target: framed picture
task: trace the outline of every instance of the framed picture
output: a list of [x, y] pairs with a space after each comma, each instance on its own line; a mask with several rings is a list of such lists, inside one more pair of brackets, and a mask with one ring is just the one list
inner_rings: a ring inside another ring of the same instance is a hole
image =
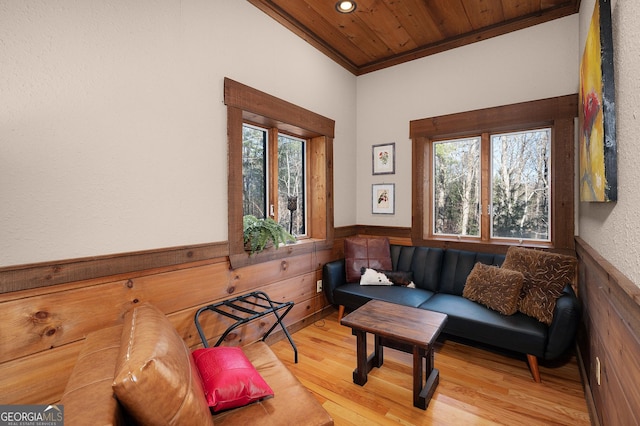
[[580, 67], [580, 96], [579, 110], [580, 126], [579, 147], [580, 179], [579, 184], [580, 200], [590, 202], [613, 202], [617, 200], [617, 154], [614, 75], [612, 25], [610, 0], [596, 0], [590, 26]]
[[373, 175], [391, 174], [395, 174], [395, 143], [373, 145], [372, 150], [372, 163]]
[[372, 213], [377, 214], [394, 214], [395, 198], [395, 184], [372, 184]]

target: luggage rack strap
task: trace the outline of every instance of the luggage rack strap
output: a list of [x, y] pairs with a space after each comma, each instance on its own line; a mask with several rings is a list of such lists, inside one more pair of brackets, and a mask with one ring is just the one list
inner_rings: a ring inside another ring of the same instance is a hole
[[[204, 347], [209, 347], [207, 339], [201, 326], [199, 318], [202, 313], [206, 311], [214, 312], [232, 319], [236, 321], [226, 329], [214, 346], [219, 346], [231, 331], [249, 322], [273, 313], [277, 320], [263, 336], [261, 340], [265, 341], [278, 324], [293, 347], [295, 363], [299, 362], [297, 349], [288, 331], [282, 321], [294, 305], [293, 301], [278, 303], [272, 301], [268, 295], [262, 291], [255, 291], [250, 293], [225, 300], [199, 308], [194, 317], [195, 324]], [[239, 312], [249, 314], [246, 316], [236, 315], [235, 312]], [[256, 307], [256, 309], [247, 308], [246, 305], [250, 305]], [[224, 307], [233, 310], [230, 312], [226, 309], [220, 309]], [[265, 304], [258, 303], [259, 300], [266, 302]]]

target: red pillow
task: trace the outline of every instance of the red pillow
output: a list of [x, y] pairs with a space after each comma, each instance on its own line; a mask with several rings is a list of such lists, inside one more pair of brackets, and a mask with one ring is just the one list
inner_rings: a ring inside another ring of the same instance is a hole
[[215, 347], [213, 348], [204, 348], [193, 351], [193, 357], [201, 377], [208, 405], [215, 412], [233, 408], [240, 407], [274, 394], [273, 391], [256, 370], [240, 347]]

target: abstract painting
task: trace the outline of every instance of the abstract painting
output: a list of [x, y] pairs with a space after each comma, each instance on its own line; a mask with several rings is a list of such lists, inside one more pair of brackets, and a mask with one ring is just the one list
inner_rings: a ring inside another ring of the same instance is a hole
[[613, 51], [613, 43], [610, 0], [596, 0], [591, 22], [580, 67], [580, 112], [580, 139], [579, 143], [580, 167], [580, 200], [592, 202], [610, 202], [617, 201], [617, 148], [616, 135]]

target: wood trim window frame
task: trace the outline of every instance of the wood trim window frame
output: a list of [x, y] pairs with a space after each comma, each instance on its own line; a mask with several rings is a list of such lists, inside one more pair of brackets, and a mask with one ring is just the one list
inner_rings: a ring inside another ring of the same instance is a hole
[[[224, 102], [227, 107], [228, 162], [228, 228], [229, 258], [233, 268], [310, 252], [331, 246], [334, 237], [333, 208], [333, 142], [335, 131], [335, 121], [225, 77], [224, 84]], [[244, 249], [242, 230], [243, 205], [242, 200], [242, 123], [250, 123], [299, 137], [307, 140], [307, 209], [308, 213], [307, 226], [307, 238], [278, 249], [272, 248], [250, 256]]]
[[[431, 162], [429, 153], [431, 143], [438, 140], [459, 138], [471, 135], [482, 135], [545, 127], [552, 128], [551, 165], [551, 243], [522, 242], [524, 246], [542, 247], [561, 252], [571, 252], [575, 251], [574, 230], [574, 214], [575, 192], [574, 185], [575, 119], [578, 114], [578, 94], [557, 97], [416, 120], [410, 121], [410, 137], [412, 141], [412, 244], [417, 245], [444, 247], [454, 247], [462, 249], [485, 251], [506, 251], [509, 245], [516, 244], [507, 241], [483, 239], [455, 241], [450, 238], [433, 237], [427, 218], [431, 209], [430, 205], [431, 181], [430, 172]], [[483, 180], [489, 178], [489, 170], [482, 169]], [[483, 194], [482, 202], [486, 203], [487, 194]], [[488, 222], [482, 214], [483, 224]]]

